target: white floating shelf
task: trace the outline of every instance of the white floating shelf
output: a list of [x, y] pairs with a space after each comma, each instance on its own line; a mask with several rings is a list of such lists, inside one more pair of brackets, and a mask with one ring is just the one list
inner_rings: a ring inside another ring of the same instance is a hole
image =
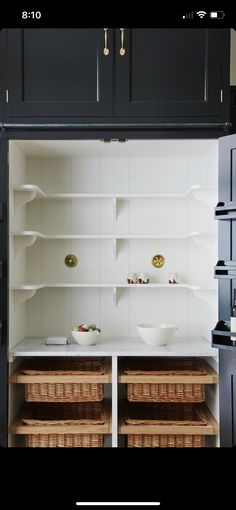
[[26, 300], [34, 296], [37, 290], [45, 288], [91, 288], [111, 288], [113, 291], [112, 295], [113, 297], [113, 305], [117, 307], [118, 297], [118, 289], [127, 288], [154, 288], [174, 290], [175, 289], [187, 289], [193, 291], [197, 297], [199, 292], [201, 293], [201, 299], [204, 292], [214, 291], [218, 290], [216, 286], [209, 286], [185, 283], [176, 284], [160, 283], [139, 284], [117, 283], [46, 283], [42, 284], [11, 285], [10, 288], [15, 294], [15, 303], [17, 304]]
[[177, 284], [159, 283], [139, 284], [117, 283], [46, 283], [44, 284], [33, 284], [11, 285], [11, 290], [30, 290], [34, 289], [37, 290], [43, 288], [111, 288], [115, 287], [120, 288], [167, 288], [171, 289], [182, 288], [186, 288], [192, 290], [217, 290], [217, 287], [194, 284], [182, 283]]
[[197, 199], [201, 201], [201, 191], [204, 195], [207, 192], [216, 192], [216, 188], [209, 186], [193, 185], [185, 193], [150, 193], [146, 194], [140, 193], [122, 193], [118, 194], [114, 193], [45, 193], [38, 185], [28, 184], [23, 185], [12, 188], [16, 195], [24, 193], [26, 198], [22, 204], [37, 199], [57, 200], [78, 199], [115, 199], [119, 200], [140, 199], [184, 199], [192, 194]]
[[44, 357], [59, 356], [66, 356], [70, 357], [77, 356], [165, 356], [192, 356], [205, 357], [218, 356], [218, 350], [211, 347], [211, 345], [204, 337], [191, 337], [181, 338], [176, 336], [170, 340], [166, 346], [151, 346], [147, 345], [138, 338], [122, 337], [106, 337], [101, 335], [96, 345], [87, 347], [79, 345], [72, 340], [70, 344], [58, 346], [52, 345], [45, 345], [45, 339], [36, 337], [26, 338], [22, 339], [15, 347], [10, 350], [9, 355], [9, 361], [13, 361], [17, 357], [46, 356]]
[[143, 239], [166, 240], [170, 239], [177, 240], [192, 239], [197, 242], [202, 246], [203, 240], [216, 238], [216, 233], [195, 231], [186, 234], [176, 235], [135, 234], [91, 234], [87, 235], [81, 234], [46, 234], [36, 231], [20, 231], [11, 233], [14, 238], [15, 252], [15, 256], [23, 250], [30, 246], [32, 246], [37, 239], [54, 240], [72, 240], [81, 239], [88, 240], [92, 239], [107, 240], [112, 240], [112, 250], [113, 258], [117, 259], [117, 241], [121, 240], [138, 239]]
[[123, 193], [119, 194], [103, 193], [46, 193], [37, 185], [29, 184], [25, 184], [14, 188], [13, 187], [14, 195], [14, 203], [15, 213], [25, 204], [34, 200], [61, 200], [84, 199], [111, 199], [111, 212], [113, 221], [116, 221], [118, 216], [118, 200], [143, 199], [185, 199], [190, 196], [212, 207], [216, 199], [215, 196], [216, 188], [208, 186], [194, 185], [189, 188], [185, 193], [152, 193], [148, 194], [136, 193]]
[[143, 234], [83, 234], [44, 234], [40, 232], [34, 231], [21, 231], [17, 232], [12, 232], [13, 237], [31, 237], [40, 238], [48, 240], [79, 239], [102, 239], [107, 240], [111, 239], [114, 240], [145, 239], [185, 239], [197, 237], [216, 237], [217, 233], [195, 231], [189, 232], [191, 233], [177, 235], [173, 234], [169, 235]]

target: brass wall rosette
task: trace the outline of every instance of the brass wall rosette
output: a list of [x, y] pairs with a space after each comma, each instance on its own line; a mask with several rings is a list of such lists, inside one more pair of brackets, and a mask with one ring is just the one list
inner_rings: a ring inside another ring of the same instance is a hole
[[77, 257], [73, 254], [70, 254], [66, 255], [66, 256], [64, 260], [65, 265], [69, 268], [73, 268], [77, 266], [78, 262], [78, 261]]
[[153, 266], [158, 269], [163, 267], [165, 263], [165, 258], [164, 256], [160, 254], [157, 254], [152, 257], [152, 261], [151, 261]]

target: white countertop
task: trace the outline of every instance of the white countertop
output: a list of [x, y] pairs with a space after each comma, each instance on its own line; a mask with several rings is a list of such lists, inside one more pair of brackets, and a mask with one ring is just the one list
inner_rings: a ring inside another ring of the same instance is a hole
[[45, 345], [45, 338], [25, 338], [9, 351], [9, 360], [12, 361], [15, 357], [52, 356], [135, 356], [181, 356], [218, 357], [218, 350], [211, 347], [211, 345], [204, 337], [194, 337], [180, 338], [176, 337], [169, 342], [167, 346], [149, 346], [144, 343], [138, 338], [101, 337], [96, 345], [90, 346], [80, 346], [72, 340], [70, 344], [66, 345], [52, 346]]

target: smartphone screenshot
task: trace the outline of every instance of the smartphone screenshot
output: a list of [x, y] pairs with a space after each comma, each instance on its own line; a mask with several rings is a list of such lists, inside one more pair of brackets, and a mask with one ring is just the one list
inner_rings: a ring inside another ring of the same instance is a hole
[[[114, 8], [92, 16], [88, 9], [78, 14], [73, 8], [7, 8], [0, 23], [0, 446], [3, 459], [12, 464], [11, 473], [5, 472], [3, 485], [13, 484], [16, 490], [2, 495], [19, 508], [63, 509], [128, 507], [191, 508], [196, 504], [199, 509], [216, 502], [232, 507], [226, 489], [219, 488], [222, 468], [236, 445], [236, 16], [232, 9], [221, 5], [214, 8], [158, 8], [158, 12], [116, 13]], [[206, 487], [212, 488], [203, 496]]]

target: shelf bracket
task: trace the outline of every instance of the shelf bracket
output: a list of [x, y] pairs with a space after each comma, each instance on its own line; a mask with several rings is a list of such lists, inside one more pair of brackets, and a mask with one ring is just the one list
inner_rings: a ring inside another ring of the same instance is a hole
[[117, 305], [118, 298], [117, 293], [117, 287], [113, 287], [113, 306], [116, 307]]
[[118, 259], [117, 258], [117, 239], [115, 238], [113, 239], [112, 240], [112, 255], [114, 260]]
[[213, 188], [214, 189], [208, 188], [210, 189], [205, 189], [199, 188], [201, 189], [193, 189], [192, 191], [192, 195], [195, 199], [211, 208], [214, 208], [214, 204], [216, 203], [217, 195], [217, 190]]
[[213, 247], [216, 242], [217, 244], [217, 235], [213, 233], [214, 234], [202, 235], [193, 235], [192, 238], [195, 244], [201, 248], [205, 248], [207, 250], [211, 252]]
[[14, 301], [15, 305], [17, 305], [21, 304], [26, 301], [32, 298], [36, 294], [36, 290], [38, 289], [34, 289], [26, 290], [20, 289], [18, 290], [14, 290]]
[[194, 291], [193, 289], [193, 294], [199, 299], [207, 303], [212, 307], [214, 306], [214, 302], [212, 298], [213, 298], [214, 294], [212, 293], [215, 293], [215, 299], [217, 303], [217, 294], [216, 289], [195, 289]]
[[113, 221], [116, 221], [117, 219], [117, 199], [118, 198], [114, 197], [112, 199], [112, 215]]
[[20, 235], [14, 235], [14, 250], [15, 258], [24, 250], [28, 247], [32, 246], [36, 241], [37, 240], [37, 236], [35, 235], [24, 235], [26, 236]]
[[19, 191], [21, 190], [15, 190], [14, 193], [14, 208], [15, 214], [17, 213], [18, 209], [25, 205], [25, 204], [30, 202], [34, 200], [36, 198], [37, 192], [36, 190], [25, 190]]

